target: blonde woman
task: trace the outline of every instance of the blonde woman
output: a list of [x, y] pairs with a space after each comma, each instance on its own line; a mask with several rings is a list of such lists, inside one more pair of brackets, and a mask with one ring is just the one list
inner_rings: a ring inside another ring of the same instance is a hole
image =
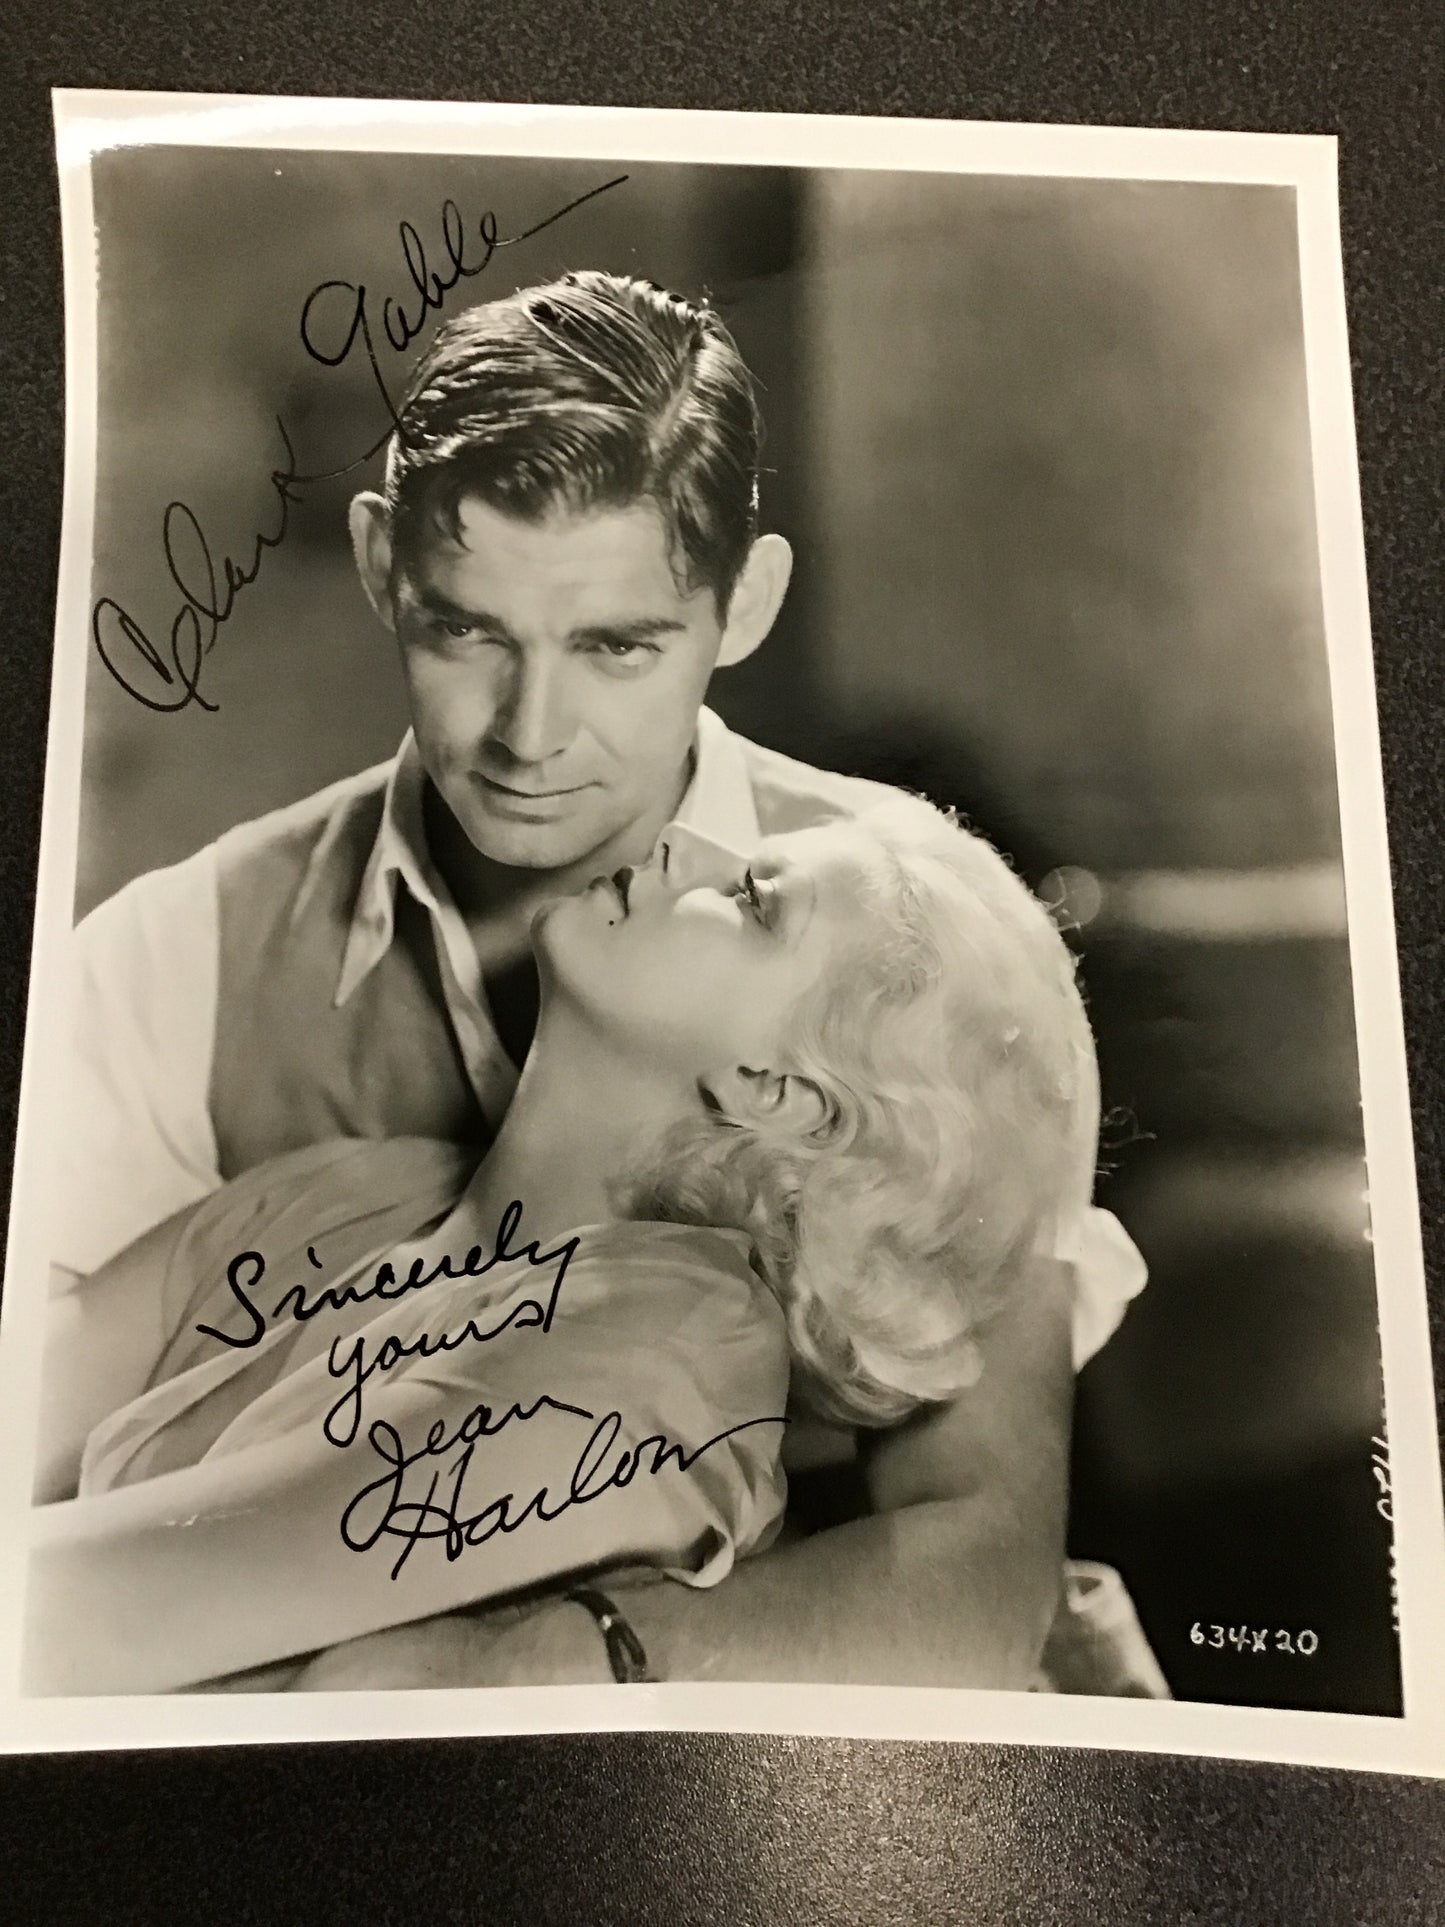
[[1097, 1125], [1093, 1044], [1067, 950], [1045, 911], [988, 845], [924, 802], [902, 798], [861, 819], [770, 838], [747, 862], [684, 831], [666, 834], [653, 861], [544, 908], [532, 929], [543, 993], [536, 1040], [502, 1130], [485, 1158], [426, 1140], [326, 1143], [264, 1164], [148, 1234], [88, 1281], [72, 1324], [45, 1465], [52, 1501], [37, 1511], [29, 1661], [32, 1691], [127, 1692], [180, 1688], [481, 1603], [643, 1566], [694, 1586], [712, 1584], [777, 1533], [784, 1514], [783, 1429], [799, 1413], [874, 1428], [968, 1389], [980, 1372], [979, 1334], [1010, 1293], [1028, 1289], [1036, 1253], [1068, 1253], [1077, 1277], [1076, 1354], [1097, 1348], [1142, 1280], [1137, 1253], [1090, 1200]]

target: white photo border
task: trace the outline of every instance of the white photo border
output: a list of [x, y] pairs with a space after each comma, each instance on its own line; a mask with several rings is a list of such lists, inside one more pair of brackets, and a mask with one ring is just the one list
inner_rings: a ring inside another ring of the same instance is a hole
[[[1392, 1485], [1404, 1715], [1396, 1717], [972, 1690], [694, 1684], [73, 1699], [28, 1698], [19, 1692], [25, 1559], [0, 1561], [0, 1752], [657, 1729], [1090, 1746], [1445, 1776], [1445, 1529], [1375, 698], [1332, 137], [647, 110], [59, 90], [53, 95], [61, 192], [66, 314], [66, 476], [40, 858], [9, 1236], [11, 1278], [43, 1277], [47, 1268], [47, 1162], [59, 1125], [61, 999], [76, 872], [96, 474], [98, 317], [90, 158], [108, 148], [146, 144], [760, 165], [1290, 186], [1296, 198], [1313, 468]], [[25, 1543], [40, 1392], [43, 1294], [11, 1289], [0, 1322], [0, 1402], [12, 1450], [0, 1456], [0, 1545]]]

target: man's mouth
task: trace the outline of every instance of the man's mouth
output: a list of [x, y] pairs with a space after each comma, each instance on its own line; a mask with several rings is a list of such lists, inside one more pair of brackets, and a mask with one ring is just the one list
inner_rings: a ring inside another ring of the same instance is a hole
[[478, 779], [488, 788], [512, 799], [523, 802], [538, 802], [558, 799], [578, 792], [582, 785], [550, 789], [527, 790], [511, 784], [504, 783], [482, 772], [478, 772]]

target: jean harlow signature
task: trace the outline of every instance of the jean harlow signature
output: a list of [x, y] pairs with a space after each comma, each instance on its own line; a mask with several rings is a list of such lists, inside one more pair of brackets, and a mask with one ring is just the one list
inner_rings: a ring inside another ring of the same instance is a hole
[[[590, 1411], [543, 1394], [528, 1406], [513, 1405], [498, 1416], [480, 1402], [450, 1435], [440, 1419], [433, 1424], [423, 1445], [407, 1454], [392, 1426], [377, 1420], [368, 1428], [368, 1442], [389, 1468], [355, 1495], [341, 1519], [341, 1536], [351, 1550], [367, 1551], [386, 1535], [405, 1540], [390, 1575], [395, 1580], [418, 1540], [443, 1539], [448, 1562], [502, 1533], [511, 1534], [532, 1519], [550, 1524], [573, 1507], [625, 1488], [638, 1476], [653, 1476], [672, 1467], [684, 1474], [713, 1446], [754, 1426], [787, 1424], [783, 1416], [762, 1416], [734, 1425], [689, 1450], [658, 1433], [615, 1451], [624, 1420], [616, 1409], [598, 1418]], [[491, 1499], [470, 1515], [461, 1513], [462, 1486], [478, 1441], [501, 1432], [509, 1423], [530, 1421], [545, 1409], [594, 1422], [560, 1495], [543, 1486], [523, 1502], [510, 1490]], [[422, 1501], [402, 1499], [402, 1484], [408, 1471], [424, 1459], [440, 1457], [459, 1445], [462, 1449], [452, 1468], [450, 1494], [445, 1504], [433, 1503], [442, 1473], [434, 1470]]]
[[[421, 1445], [408, 1451], [393, 1425], [378, 1419], [366, 1427], [367, 1444], [386, 1468], [357, 1492], [341, 1515], [340, 1536], [351, 1550], [366, 1552], [387, 1536], [404, 1540], [390, 1575], [396, 1579], [418, 1541], [441, 1539], [448, 1561], [532, 1520], [550, 1524], [572, 1508], [672, 1468], [684, 1474], [714, 1445], [755, 1426], [788, 1423], [782, 1415], [748, 1419], [689, 1449], [659, 1433], [618, 1449], [625, 1419], [618, 1409], [602, 1414], [544, 1392], [526, 1404], [514, 1401], [503, 1410], [478, 1400], [451, 1429], [443, 1418], [432, 1422]], [[375, 1374], [385, 1374], [407, 1359], [429, 1357], [526, 1329], [549, 1336], [567, 1270], [580, 1245], [576, 1235], [543, 1252], [536, 1241], [515, 1244], [524, 1207], [514, 1199], [502, 1214], [491, 1250], [476, 1244], [459, 1260], [445, 1253], [432, 1264], [417, 1256], [400, 1279], [392, 1262], [381, 1263], [368, 1283], [288, 1288], [267, 1314], [256, 1300], [267, 1266], [260, 1251], [239, 1252], [227, 1267], [227, 1284], [246, 1326], [235, 1334], [204, 1323], [196, 1329], [232, 1350], [247, 1350], [259, 1345], [274, 1321], [287, 1318], [300, 1322], [353, 1305], [393, 1301], [446, 1280], [481, 1279], [498, 1267], [524, 1260], [531, 1269], [557, 1268], [546, 1297], [522, 1297], [488, 1329], [469, 1317], [460, 1328], [436, 1335], [421, 1331], [407, 1342], [388, 1334], [368, 1357], [366, 1335], [331, 1341], [327, 1371], [346, 1386], [324, 1417], [322, 1430], [332, 1446], [352, 1447], [362, 1426], [364, 1389]], [[469, 1513], [462, 1511], [464, 1483], [479, 1443], [549, 1411], [591, 1425], [559, 1492], [543, 1486], [523, 1500], [508, 1490]], [[407, 1476], [418, 1466], [431, 1475], [421, 1499], [406, 1496]], [[445, 1503], [436, 1503], [445, 1468], [438, 1463], [455, 1450]], [[308, 1261], [320, 1270], [323, 1262], [308, 1244]]]

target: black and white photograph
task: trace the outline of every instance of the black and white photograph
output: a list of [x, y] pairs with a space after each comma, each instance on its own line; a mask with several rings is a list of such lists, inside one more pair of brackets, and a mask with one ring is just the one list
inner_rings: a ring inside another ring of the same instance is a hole
[[1445, 1539], [1391, 913], [1330, 140], [556, 109], [59, 93], [55, 99], [65, 233], [67, 476], [41, 868], [4, 1301], [0, 1744], [32, 1749], [650, 1726], [1040, 1741], [1445, 1772]]

